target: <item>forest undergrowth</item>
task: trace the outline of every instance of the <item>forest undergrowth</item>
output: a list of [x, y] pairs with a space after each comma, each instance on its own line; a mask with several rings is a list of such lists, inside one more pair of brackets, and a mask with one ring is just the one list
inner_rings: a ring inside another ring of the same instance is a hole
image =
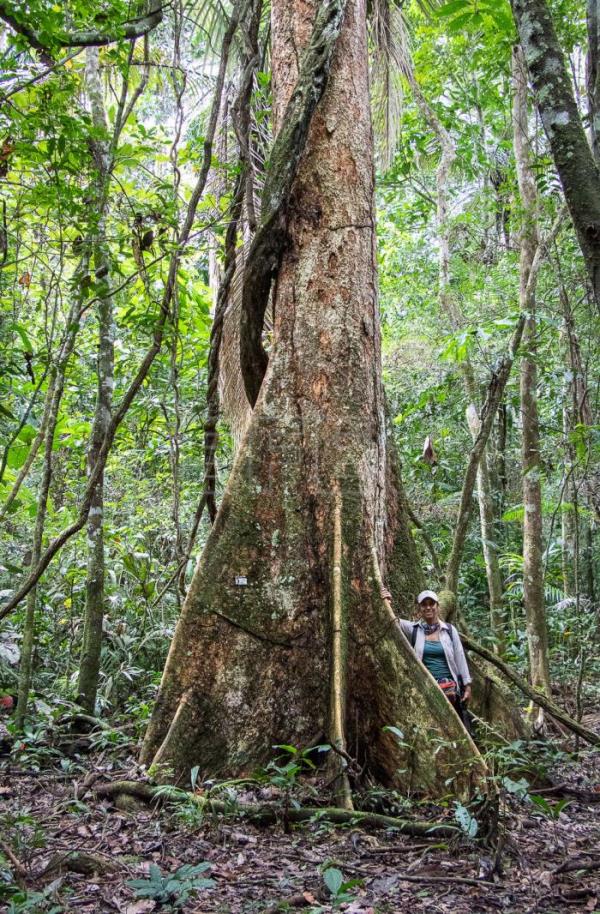
[[[464, 805], [451, 795], [436, 804], [379, 788], [363, 789], [356, 806], [410, 821], [431, 822], [432, 833], [415, 837], [391, 828], [374, 830], [352, 821], [339, 827], [318, 814], [299, 826], [288, 821], [289, 811], [300, 804], [318, 804], [328, 795], [322, 772], [289, 747], [279, 747], [269, 768], [246, 780], [196, 784], [194, 794], [161, 787], [152, 803], [110, 789], [123, 780], [148, 785], [148, 775], [137, 765], [130, 724], [116, 729], [72, 721], [37, 740], [18, 744], [0, 776], [0, 909], [8, 914], [76, 912], [83, 914], [167, 912], [242, 914], [294, 911], [381, 914], [410, 910], [416, 912], [509, 912], [513, 914], [597, 911], [600, 907], [600, 755], [597, 750], [580, 750], [557, 734], [554, 740], [514, 741], [486, 753], [498, 794], [492, 805], [475, 800]], [[249, 803], [276, 811], [276, 824], [256, 825], [243, 812]], [[453, 831], [442, 838], [434, 830], [440, 823]], [[587, 726], [598, 726], [598, 714], [585, 717]]]

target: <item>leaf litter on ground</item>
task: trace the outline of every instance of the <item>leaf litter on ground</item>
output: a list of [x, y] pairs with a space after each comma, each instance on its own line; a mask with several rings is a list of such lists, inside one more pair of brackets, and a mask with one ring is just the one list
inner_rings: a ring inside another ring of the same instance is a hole
[[[5, 764], [0, 770], [0, 875], [5, 883], [12, 877], [30, 897], [43, 892], [56, 876], [56, 860], [61, 860], [60, 879], [51, 901], [65, 911], [80, 914], [145, 914], [152, 911], [181, 911], [185, 914], [264, 914], [296, 910], [320, 914], [341, 910], [351, 914], [388, 914], [405, 909], [414, 914], [481, 914], [498, 911], [508, 914], [552, 914], [559, 911], [595, 912], [600, 898], [600, 805], [575, 797], [554, 816], [541, 806], [508, 792], [502, 830], [505, 838], [499, 873], [488, 850], [465, 836], [453, 843], [382, 832], [370, 835], [353, 828], [338, 828], [319, 820], [287, 833], [281, 826], [258, 828], [240, 818], [216, 817], [185, 821], [169, 805], [124, 812], [80, 786], [85, 782], [132, 777], [133, 762], [121, 770], [103, 759], [89, 757], [73, 776], [53, 767], [37, 772]], [[561, 775], [589, 796], [600, 781], [600, 757], [593, 753]], [[26, 875], [18, 877], [6, 856], [9, 849]], [[152, 873], [156, 881], [156, 895], [142, 896]], [[251, 790], [245, 789], [245, 799], [252, 799]]]

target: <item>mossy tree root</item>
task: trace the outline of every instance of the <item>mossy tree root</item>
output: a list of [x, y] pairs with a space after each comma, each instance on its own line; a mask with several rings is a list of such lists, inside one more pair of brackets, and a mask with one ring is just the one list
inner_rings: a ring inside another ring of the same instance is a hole
[[[417, 820], [413, 821], [371, 812], [364, 812], [335, 807], [302, 807], [285, 809], [285, 817], [288, 822], [301, 823], [316, 819], [340, 825], [350, 824], [365, 829], [394, 829], [401, 833], [420, 837], [451, 838], [460, 835], [460, 829], [450, 824]], [[97, 796], [116, 800], [120, 797], [128, 797], [148, 803], [193, 803], [209, 814], [221, 815], [233, 813], [231, 804], [175, 789], [168, 790], [142, 782], [123, 780], [95, 786], [94, 791]], [[266, 825], [275, 824], [284, 818], [284, 810], [275, 804], [237, 804], [237, 811], [255, 825]]]

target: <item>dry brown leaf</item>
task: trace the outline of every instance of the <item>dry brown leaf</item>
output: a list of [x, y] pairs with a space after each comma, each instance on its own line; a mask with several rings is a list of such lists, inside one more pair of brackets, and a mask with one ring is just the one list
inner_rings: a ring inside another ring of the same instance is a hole
[[155, 909], [155, 902], [152, 900], [139, 900], [126, 906], [124, 914], [147, 914]]

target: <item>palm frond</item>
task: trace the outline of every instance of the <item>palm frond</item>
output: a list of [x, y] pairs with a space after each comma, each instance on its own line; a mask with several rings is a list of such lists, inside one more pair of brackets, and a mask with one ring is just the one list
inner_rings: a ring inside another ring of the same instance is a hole
[[401, 7], [391, 0], [374, 0], [371, 12], [369, 32], [372, 55], [371, 72], [373, 122], [377, 154], [381, 168], [385, 171], [390, 167], [399, 140], [403, 107], [403, 77], [406, 70], [406, 63], [410, 58], [410, 45], [408, 29]]

